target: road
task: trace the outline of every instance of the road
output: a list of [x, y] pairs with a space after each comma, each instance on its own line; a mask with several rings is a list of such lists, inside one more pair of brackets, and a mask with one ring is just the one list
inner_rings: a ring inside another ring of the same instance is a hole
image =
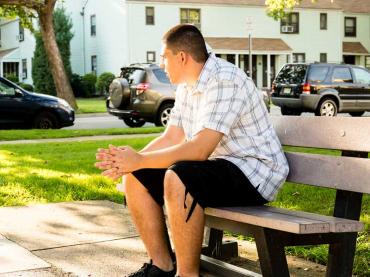
[[[74, 126], [68, 127], [63, 129], [97, 129], [118, 128], [122, 128], [127, 127], [121, 119], [120, 121], [117, 117], [106, 114], [95, 114], [91, 115], [87, 114], [83, 114], [76, 117]], [[272, 106], [271, 109], [270, 115], [275, 116], [281, 116], [280, 108], [276, 106]], [[313, 116], [313, 113], [303, 113], [302, 116]], [[151, 123], [147, 123], [143, 126], [150, 126], [154, 127], [155, 125]], [[349, 116], [349, 114], [345, 113], [343, 114], [339, 114], [339, 116]], [[368, 112], [363, 116], [370, 117], [370, 112]]]

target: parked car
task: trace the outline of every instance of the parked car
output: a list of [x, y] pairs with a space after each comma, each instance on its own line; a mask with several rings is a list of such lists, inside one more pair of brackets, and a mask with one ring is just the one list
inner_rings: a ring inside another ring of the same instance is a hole
[[318, 116], [335, 116], [339, 113], [348, 113], [353, 116], [362, 116], [366, 111], [370, 111], [370, 71], [364, 68], [358, 66], [343, 64], [315, 63], [304, 64], [299, 63], [297, 64], [286, 64], [277, 75], [273, 83], [272, 90], [272, 103], [280, 107], [282, 115], [299, 115], [303, 112], [313, 112]]
[[111, 83], [109, 90], [109, 96], [106, 101], [107, 112], [121, 119], [130, 127], [141, 127], [147, 122], [155, 123], [156, 126], [166, 126], [169, 120], [170, 113], [175, 101], [175, 91], [176, 87], [171, 84], [164, 70], [157, 65], [140, 63], [141, 64], [133, 64], [127, 67], [122, 67], [120, 76]]
[[24, 89], [12, 82], [0, 76], [0, 126], [4, 128], [29, 127], [42, 129], [66, 127], [74, 124], [74, 111], [66, 101], [60, 98], [48, 95], [30, 92]]

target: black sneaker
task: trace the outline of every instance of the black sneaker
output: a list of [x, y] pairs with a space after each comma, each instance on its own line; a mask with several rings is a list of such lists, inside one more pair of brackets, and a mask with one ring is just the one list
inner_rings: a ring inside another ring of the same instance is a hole
[[136, 272], [132, 273], [126, 277], [174, 277], [176, 273], [176, 269], [174, 269], [168, 272], [162, 270], [156, 266], [152, 264], [152, 261], [149, 262], [151, 263], [144, 263], [144, 265]]

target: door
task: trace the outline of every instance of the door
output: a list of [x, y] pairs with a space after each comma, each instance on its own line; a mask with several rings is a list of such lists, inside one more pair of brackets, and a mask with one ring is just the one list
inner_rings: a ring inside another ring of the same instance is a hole
[[337, 90], [342, 103], [342, 109], [347, 110], [345, 109], [349, 109], [351, 110], [356, 108], [357, 92], [357, 91], [353, 89], [354, 87], [353, 79], [351, 71], [349, 67], [343, 66], [338, 66], [333, 68], [332, 78], [332, 82], [335, 89]]
[[354, 81], [355, 87], [357, 91], [357, 101], [356, 103], [359, 110], [365, 110], [369, 111], [370, 109], [370, 72], [367, 70], [360, 68], [353, 68]]

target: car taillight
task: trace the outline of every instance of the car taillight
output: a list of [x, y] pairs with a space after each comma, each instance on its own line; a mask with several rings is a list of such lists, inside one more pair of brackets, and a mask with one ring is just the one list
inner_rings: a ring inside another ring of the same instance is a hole
[[136, 87], [136, 94], [138, 95], [144, 92], [145, 92], [145, 90], [149, 89], [150, 85], [149, 87], [149, 83], [139, 83]]
[[311, 88], [310, 84], [307, 83], [303, 85], [302, 93], [306, 94], [310, 94], [311, 92]]
[[276, 87], [275, 83], [272, 83], [272, 88], [271, 86], [272, 92], [274, 92]]

